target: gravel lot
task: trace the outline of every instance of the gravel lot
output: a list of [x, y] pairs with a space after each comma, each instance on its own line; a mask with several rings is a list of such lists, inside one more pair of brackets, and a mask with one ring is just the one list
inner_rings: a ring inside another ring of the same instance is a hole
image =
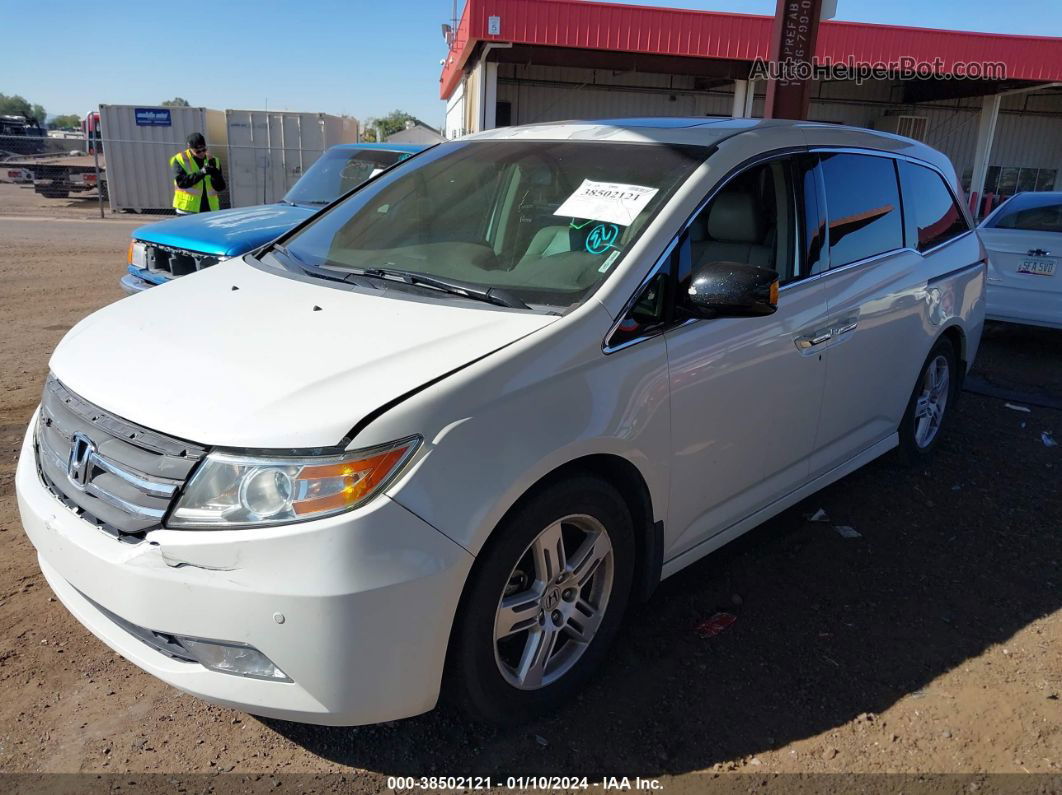
[[[0, 184], [0, 312], [4, 320], [0, 399], [0, 772], [355, 773], [354, 790], [381, 791], [388, 775], [667, 775], [679, 789], [719, 772], [1026, 772], [1062, 775], [1062, 491], [1062, 447], [1045, 447], [1042, 432], [1062, 438], [1062, 387], [1062, 332], [990, 326], [976, 368], [978, 391], [1000, 390], [1027, 400], [1028, 413], [1006, 408], [1004, 399], [966, 392], [936, 460], [926, 471], [906, 471], [882, 459], [665, 582], [651, 601], [632, 612], [604, 674], [569, 708], [549, 719], [501, 730], [468, 724], [456, 715], [440, 712], [384, 726], [334, 730], [270, 721], [207, 705], [160, 683], [118, 657], [78, 625], [50, 595], [18, 519], [13, 483], [17, 449], [45, 377], [49, 352], [77, 319], [122, 296], [117, 286], [130, 229], [144, 218], [91, 220], [93, 202], [45, 200], [14, 186]], [[716, 637], [701, 638], [694, 627], [721, 609], [738, 616], [735, 623]], [[849, 539], [803, 515], [822, 507], [836, 524], [853, 526], [862, 537]]]

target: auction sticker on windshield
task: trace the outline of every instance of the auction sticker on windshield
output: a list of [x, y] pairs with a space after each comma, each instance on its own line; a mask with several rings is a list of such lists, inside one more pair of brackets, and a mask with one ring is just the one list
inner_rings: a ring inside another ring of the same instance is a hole
[[629, 184], [601, 182], [584, 179], [582, 183], [553, 214], [559, 216], [590, 219], [627, 226], [631, 224], [652, 198], [657, 194], [659, 189]]

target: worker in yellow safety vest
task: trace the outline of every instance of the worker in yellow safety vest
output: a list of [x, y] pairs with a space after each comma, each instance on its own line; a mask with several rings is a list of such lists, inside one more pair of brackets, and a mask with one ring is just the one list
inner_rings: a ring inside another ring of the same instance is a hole
[[175, 189], [173, 206], [178, 214], [186, 214], [218, 210], [220, 205], [218, 194], [225, 189], [226, 185], [216, 157], [211, 157], [208, 152], [204, 136], [197, 132], [187, 136], [188, 148], [169, 159]]

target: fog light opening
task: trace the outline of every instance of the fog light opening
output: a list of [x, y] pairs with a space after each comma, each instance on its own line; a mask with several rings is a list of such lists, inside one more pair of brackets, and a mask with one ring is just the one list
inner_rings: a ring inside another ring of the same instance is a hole
[[290, 678], [260, 651], [249, 645], [233, 642], [214, 641], [184, 636], [175, 636], [180, 645], [203, 666], [210, 670], [233, 675], [276, 682], [293, 682]]

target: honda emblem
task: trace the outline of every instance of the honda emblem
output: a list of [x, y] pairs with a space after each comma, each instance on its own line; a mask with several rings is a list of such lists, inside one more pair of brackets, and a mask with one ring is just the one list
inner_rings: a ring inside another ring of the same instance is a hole
[[80, 490], [84, 490], [89, 479], [92, 462], [96, 451], [96, 445], [89, 437], [80, 432], [74, 432], [68, 461], [67, 470], [68, 478], [73, 485]]

